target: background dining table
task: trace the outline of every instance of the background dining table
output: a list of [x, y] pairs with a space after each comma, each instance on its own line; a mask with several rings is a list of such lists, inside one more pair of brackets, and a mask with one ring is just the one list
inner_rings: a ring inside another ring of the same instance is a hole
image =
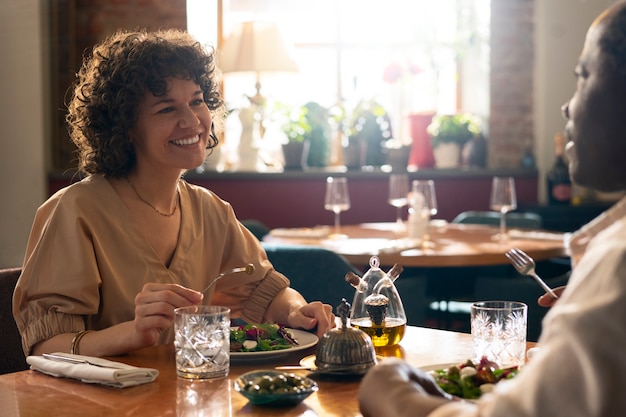
[[510, 263], [505, 256], [506, 251], [516, 246], [538, 261], [568, 256], [565, 241], [566, 234], [540, 230], [508, 229], [509, 238], [505, 243], [493, 238], [500, 230], [495, 226], [472, 224], [457, 224], [436, 220], [431, 222], [429, 245], [425, 246], [418, 242], [408, 240], [403, 232], [398, 234], [395, 223], [366, 223], [341, 226], [340, 233], [347, 237], [340, 239], [331, 239], [328, 234], [332, 232], [328, 227], [275, 229], [263, 238], [264, 242], [271, 244], [278, 244], [320, 246], [340, 254], [353, 264], [359, 266], [368, 265], [371, 255], [378, 255], [381, 265], [391, 265], [398, 263], [405, 267], [443, 267], [504, 265]]
[[[311, 376], [319, 383], [319, 390], [298, 405], [284, 408], [253, 405], [234, 389], [233, 381], [240, 375], [251, 370], [270, 369], [280, 365], [298, 365], [302, 358], [315, 353], [315, 347], [287, 354], [269, 361], [241, 361], [231, 363], [229, 376], [220, 380], [192, 381], [176, 377], [173, 345], [169, 344], [141, 349], [124, 356], [115, 357], [110, 359], [141, 367], [157, 368], [160, 373], [156, 381], [147, 384], [121, 389], [83, 383], [69, 379], [51, 377], [33, 370], [0, 375], [0, 394], [1, 414], [6, 417], [55, 415], [62, 416], [74, 415], [83, 417], [98, 416], [265, 416], [360, 416], [357, 398], [360, 377], [334, 377], [312, 374], [307, 371], [294, 371], [299, 374]], [[425, 366], [463, 362], [471, 356], [472, 344], [470, 334], [408, 326], [401, 344], [376, 352], [383, 357], [401, 357], [414, 366]], [[529, 348], [535, 343], [527, 343]], [[380, 400], [385, 401], [382, 394]]]

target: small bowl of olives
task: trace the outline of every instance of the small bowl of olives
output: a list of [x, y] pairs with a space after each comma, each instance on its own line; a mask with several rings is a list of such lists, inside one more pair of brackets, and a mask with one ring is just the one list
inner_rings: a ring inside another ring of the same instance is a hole
[[259, 405], [284, 406], [294, 405], [300, 403], [311, 394], [319, 389], [317, 384], [314, 380], [288, 372], [269, 370], [259, 370], [246, 373], [238, 377], [234, 382], [234, 389], [247, 398], [252, 404]]

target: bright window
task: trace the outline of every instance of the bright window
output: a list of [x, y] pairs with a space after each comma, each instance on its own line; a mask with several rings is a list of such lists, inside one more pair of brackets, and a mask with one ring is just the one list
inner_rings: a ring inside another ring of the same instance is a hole
[[[277, 22], [285, 38], [290, 44], [300, 69], [298, 74], [268, 73], [261, 75], [262, 92], [268, 99], [295, 105], [315, 101], [326, 107], [342, 104], [348, 111], [361, 99], [376, 99], [391, 115], [395, 138], [407, 142], [402, 115], [412, 112], [434, 110], [440, 113], [472, 112], [487, 120], [489, 110], [489, 38], [490, 0], [223, 0], [222, 35], [227, 38], [231, 29], [236, 23], [252, 20]], [[218, 0], [188, 0], [188, 27], [190, 32], [203, 42], [216, 46], [218, 37]], [[224, 78], [224, 94], [229, 106], [235, 108], [247, 104], [244, 95], [254, 95], [255, 74], [226, 74]]]

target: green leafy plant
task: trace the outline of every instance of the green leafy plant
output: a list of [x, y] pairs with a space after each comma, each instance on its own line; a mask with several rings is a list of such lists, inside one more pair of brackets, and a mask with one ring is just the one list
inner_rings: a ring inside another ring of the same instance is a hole
[[477, 117], [468, 113], [462, 113], [453, 115], [436, 115], [426, 130], [430, 136], [433, 149], [444, 143], [455, 143], [462, 147], [470, 140], [481, 133], [480, 123]]
[[277, 110], [282, 114], [282, 129], [286, 136], [289, 143], [296, 143], [309, 142], [308, 154], [306, 156], [306, 165], [310, 167], [323, 167], [327, 166], [330, 155], [330, 115], [328, 109], [315, 102], [308, 102], [302, 106], [292, 107], [282, 104], [278, 104]]
[[350, 123], [348, 127], [348, 139], [350, 144], [361, 143], [366, 145], [365, 159], [362, 164], [375, 166], [379, 166], [385, 163], [386, 158], [384, 145], [392, 136], [390, 121], [388, 114], [381, 104], [373, 99], [368, 100], [361, 100], [353, 110]]
[[388, 116], [386, 111], [382, 105], [372, 98], [368, 100], [360, 100], [354, 108], [352, 112], [348, 128], [348, 132], [349, 140], [363, 140], [370, 136], [376, 135], [382, 137], [390, 136], [388, 121]]
[[304, 139], [310, 142], [310, 146], [307, 161], [308, 167], [324, 167], [328, 165], [330, 154], [331, 128], [329, 123], [330, 115], [328, 109], [315, 102], [309, 102], [304, 105], [304, 116], [308, 124], [309, 128], [304, 135]]
[[307, 118], [307, 114], [308, 110], [303, 106], [292, 106], [282, 103], [276, 103], [273, 112], [281, 117], [281, 123], [282, 129], [286, 136], [288, 142], [304, 142], [307, 133], [311, 131], [312, 128]]

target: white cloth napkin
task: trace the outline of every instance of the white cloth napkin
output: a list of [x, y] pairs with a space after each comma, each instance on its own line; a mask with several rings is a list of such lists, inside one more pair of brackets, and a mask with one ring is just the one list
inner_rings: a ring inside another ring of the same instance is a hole
[[56, 377], [65, 377], [79, 380], [86, 383], [100, 384], [120, 388], [122, 388], [153, 382], [159, 374], [158, 370], [151, 368], [140, 368], [122, 363], [94, 357], [64, 353], [54, 353], [48, 357], [40, 356], [27, 356], [27, 362], [32, 369]]

